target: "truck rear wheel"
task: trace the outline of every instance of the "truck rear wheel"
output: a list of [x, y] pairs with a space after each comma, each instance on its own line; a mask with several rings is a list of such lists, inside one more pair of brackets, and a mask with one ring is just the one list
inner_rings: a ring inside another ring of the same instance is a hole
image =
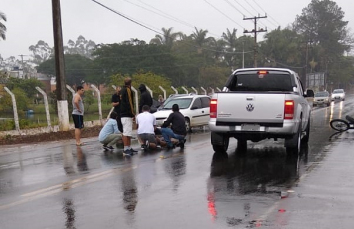
[[302, 128], [302, 124], [300, 121], [299, 126], [297, 133], [292, 136], [291, 138], [285, 139], [285, 143], [286, 151], [289, 153], [299, 154], [301, 145], [301, 136]]
[[225, 134], [218, 133], [214, 132], [211, 132], [211, 143], [214, 151], [217, 152], [226, 152], [228, 148], [229, 144], [229, 136], [228, 136]]
[[302, 138], [302, 142], [304, 143], [308, 143], [309, 139], [310, 131], [310, 119], [309, 117], [308, 122], [305, 132], [305, 136]]

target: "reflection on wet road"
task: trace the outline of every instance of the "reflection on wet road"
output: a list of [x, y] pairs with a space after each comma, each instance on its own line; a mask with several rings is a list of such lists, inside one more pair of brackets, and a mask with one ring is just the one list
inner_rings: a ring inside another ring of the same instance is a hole
[[309, 146], [303, 146], [300, 155], [287, 155], [282, 141], [267, 140], [256, 143], [248, 142], [247, 150], [237, 148], [237, 141], [230, 138], [230, 147], [227, 153], [213, 152], [210, 143], [210, 133], [206, 130], [197, 130], [188, 136], [186, 147], [183, 151], [179, 149], [167, 150], [145, 153], [140, 152], [131, 158], [123, 157], [121, 150], [103, 152], [95, 139], [89, 139], [85, 146], [77, 147], [71, 141], [57, 142], [36, 145], [7, 147], [0, 153], [0, 216], [1, 228], [230, 228], [250, 228], [273, 224], [266, 220], [285, 192], [285, 196], [330, 154], [333, 147], [343, 142], [343, 135], [334, 134], [328, 124], [331, 119], [348, 114], [352, 105], [350, 101], [332, 103], [330, 107], [314, 108], [311, 119], [311, 133]]

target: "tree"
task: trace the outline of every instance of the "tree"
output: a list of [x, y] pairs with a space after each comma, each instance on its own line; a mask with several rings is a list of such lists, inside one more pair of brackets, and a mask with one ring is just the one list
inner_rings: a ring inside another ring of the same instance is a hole
[[278, 67], [286, 67], [288, 66], [301, 67], [305, 65], [305, 62], [303, 62], [305, 55], [305, 49], [302, 50], [301, 46], [303, 39], [302, 35], [296, 33], [296, 32], [289, 29], [282, 29], [278, 28], [264, 35], [264, 41], [260, 43], [261, 45], [260, 50], [261, 56], [260, 54], [261, 59], [260, 62], [267, 66]]
[[13, 90], [17, 88], [21, 89], [26, 95], [27, 98], [31, 99], [35, 98], [34, 97], [38, 92], [36, 89], [37, 86], [43, 89], [44, 87], [43, 83], [40, 81], [34, 78], [28, 79], [24, 79], [11, 77], [9, 78], [8, 79], [6, 85], [10, 90]]
[[93, 54], [95, 58], [94, 60], [95, 66], [100, 68], [106, 77], [117, 74], [128, 75], [132, 75], [140, 71], [151, 72], [171, 79], [175, 78], [178, 74], [179, 69], [176, 65], [176, 61], [167, 46], [152, 44], [146, 44], [145, 42], [137, 40], [132, 40], [128, 41], [125, 41], [119, 44], [113, 44], [101, 45], [95, 50]]
[[176, 42], [177, 38], [182, 36], [182, 33], [180, 32], [174, 33], [172, 32], [173, 28], [172, 27], [168, 29], [162, 28], [163, 35], [159, 35], [159, 34], [154, 37], [156, 38], [151, 39], [150, 44], [166, 45], [167, 47], [171, 48], [175, 40]]
[[78, 54], [87, 58], [92, 58], [92, 53], [95, 48], [96, 48], [96, 43], [91, 40], [87, 40], [81, 35], [80, 35], [75, 42], [71, 40], [68, 41], [68, 45], [66, 46], [64, 46], [64, 50], [65, 54]]
[[203, 29], [198, 30], [195, 26], [195, 30], [191, 36], [199, 48], [200, 47], [201, 47], [211, 39], [210, 37], [207, 37], [208, 30], [201, 30]]
[[223, 86], [227, 80], [230, 74], [230, 72], [229, 68], [222, 67], [209, 66], [200, 68], [200, 74], [201, 82], [202, 82], [200, 86], [202, 86], [206, 89], [210, 87], [214, 88]]
[[216, 64], [221, 63], [224, 61], [224, 56], [225, 46], [226, 44], [224, 40], [220, 39], [218, 39], [212, 38], [211, 40], [210, 38], [209, 46], [213, 51], [211, 52], [212, 56], [214, 59], [214, 61]]
[[[160, 86], [164, 88], [167, 92], [167, 94], [172, 94], [173, 92], [171, 88], [171, 81], [160, 75], [157, 75], [151, 72], [146, 72], [140, 71], [130, 76], [132, 79], [132, 86], [137, 89], [138, 89], [139, 85], [142, 83], [148, 86], [152, 91], [156, 93], [155, 95], [153, 96], [157, 98], [158, 94], [155, 92], [157, 92], [162, 90], [158, 87]], [[109, 85], [122, 86], [123, 86], [124, 78], [128, 76], [128, 75], [117, 74], [110, 76], [110, 81]]]
[[49, 45], [45, 42], [42, 40], [41, 40], [35, 45], [31, 45], [29, 48], [29, 50], [33, 53], [31, 62], [37, 65], [38, 65], [47, 60], [51, 58], [54, 53], [54, 52], [53, 48], [49, 47]]
[[321, 48], [320, 59], [316, 60], [320, 62], [320, 69], [324, 72], [328, 61], [331, 61], [343, 55], [344, 52], [350, 50], [350, 44], [352, 43], [352, 39], [347, 28], [348, 21], [344, 21], [344, 13], [340, 7], [334, 1], [328, 0], [312, 0], [310, 4], [305, 8], [303, 9], [302, 14], [297, 16], [293, 26], [294, 31], [305, 36], [306, 42], [310, 42], [314, 46], [320, 46]]
[[329, 85], [333, 85], [335, 87], [339, 88], [352, 89], [348, 86], [353, 84], [354, 82], [354, 57], [347, 57], [343, 56], [333, 61], [335, 62], [329, 62], [328, 65], [328, 75], [327, 82]]
[[7, 28], [6, 27], [2, 22], [3, 21], [7, 21], [6, 15], [4, 13], [0, 12], [0, 38], [3, 38], [1, 39], [6, 40], [6, 32]]
[[[95, 69], [92, 60], [78, 54], [64, 54], [65, 66], [65, 76], [67, 84], [72, 85], [80, 85], [84, 82], [88, 82], [88, 79], [90, 79], [91, 75], [97, 75], [102, 73], [102, 69]], [[56, 75], [55, 68], [55, 60], [56, 59], [52, 58], [42, 63], [37, 67], [37, 72], [50, 75]]]
[[237, 50], [237, 37], [236, 35], [237, 29], [234, 28], [231, 33], [229, 29], [227, 29], [226, 33], [221, 34], [225, 44], [225, 46], [224, 47], [226, 52], [224, 55], [224, 59], [227, 65], [228, 66], [232, 68], [236, 68], [237, 63], [237, 55], [235, 55], [235, 53]]
[[234, 28], [231, 33], [229, 29], [227, 29], [226, 33], [224, 33], [222, 34], [222, 38], [224, 39], [226, 43], [226, 47], [232, 50], [234, 48], [236, 48], [237, 37], [236, 35], [237, 29]]
[[[28, 109], [28, 105], [30, 101], [25, 91], [22, 89], [18, 87], [11, 89], [12, 93], [15, 95], [17, 108], [19, 113]], [[11, 96], [7, 93], [0, 99], [0, 111], [3, 112], [12, 112], [13, 107], [12, 100]]]
[[94, 96], [92, 92], [92, 90], [91, 92], [90, 90], [86, 92], [83, 98], [83, 100], [85, 112], [88, 112], [91, 105], [94, 104], [95, 100]]

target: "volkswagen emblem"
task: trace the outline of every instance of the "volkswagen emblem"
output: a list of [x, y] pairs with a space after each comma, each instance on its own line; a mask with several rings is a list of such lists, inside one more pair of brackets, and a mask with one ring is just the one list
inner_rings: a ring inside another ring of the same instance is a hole
[[249, 104], [246, 106], [246, 110], [250, 112], [251, 112], [255, 109], [254, 108], [253, 104]]

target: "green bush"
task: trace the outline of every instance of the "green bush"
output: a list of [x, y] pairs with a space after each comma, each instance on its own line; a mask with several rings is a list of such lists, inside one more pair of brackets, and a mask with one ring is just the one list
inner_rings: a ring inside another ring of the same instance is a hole
[[0, 122], [0, 131], [4, 131], [13, 130], [15, 129], [15, 124], [14, 120], [10, 119], [11, 120], [7, 120]]

